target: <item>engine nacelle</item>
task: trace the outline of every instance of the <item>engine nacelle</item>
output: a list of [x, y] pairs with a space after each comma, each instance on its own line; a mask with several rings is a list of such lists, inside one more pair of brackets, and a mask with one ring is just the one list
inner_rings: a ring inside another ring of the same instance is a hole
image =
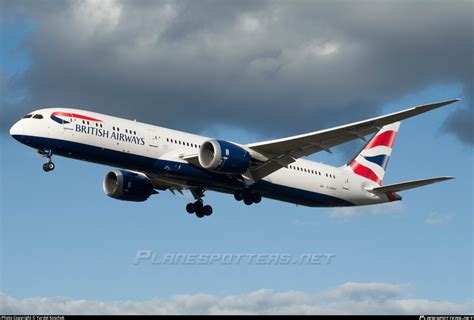
[[199, 153], [199, 163], [203, 168], [217, 172], [239, 174], [244, 173], [250, 166], [252, 162], [250, 154], [242, 148], [230, 142], [218, 140], [208, 140], [202, 144]]
[[103, 190], [108, 196], [118, 200], [141, 202], [147, 200], [149, 196], [156, 193], [150, 180], [145, 176], [133, 172], [122, 170], [115, 170], [107, 173], [103, 182]]

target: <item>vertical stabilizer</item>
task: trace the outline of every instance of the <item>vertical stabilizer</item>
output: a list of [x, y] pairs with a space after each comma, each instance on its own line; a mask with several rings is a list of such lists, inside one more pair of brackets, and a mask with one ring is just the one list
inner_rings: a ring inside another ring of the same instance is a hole
[[398, 130], [399, 130], [400, 122], [395, 122], [381, 128], [363, 148], [357, 156], [347, 165], [349, 170], [353, 171], [356, 174], [371, 180], [379, 185], [381, 185], [392, 150]]

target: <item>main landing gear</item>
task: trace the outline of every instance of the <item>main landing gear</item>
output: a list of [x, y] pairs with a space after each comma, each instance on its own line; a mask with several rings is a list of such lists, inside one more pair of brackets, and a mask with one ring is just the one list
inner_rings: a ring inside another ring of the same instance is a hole
[[191, 214], [195, 213], [198, 218], [202, 218], [205, 216], [210, 216], [213, 212], [213, 208], [209, 205], [204, 205], [202, 201], [198, 200], [193, 203], [189, 203], [186, 205], [186, 209], [189, 214]]
[[245, 189], [243, 190], [239, 190], [234, 193], [234, 198], [238, 201], [243, 201], [247, 205], [255, 204], [260, 203], [262, 198], [260, 194], [249, 189]]
[[46, 173], [55, 169], [55, 165], [52, 161], [52, 151], [50, 150], [39, 150], [38, 153], [43, 157], [47, 158], [47, 162], [43, 164], [43, 169]]
[[199, 218], [203, 218], [204, 216], [208, 216], [212, 215], [213, 211], [212, 207], [209, 205], [204, 205], [203, 202], [202, 197], [204, 197], [204, 189], [196, 189], [191, 191], [196, 200], [194, 203], [188, 203], [186, 206], [186, 211], [190, 214], [195, 214]]

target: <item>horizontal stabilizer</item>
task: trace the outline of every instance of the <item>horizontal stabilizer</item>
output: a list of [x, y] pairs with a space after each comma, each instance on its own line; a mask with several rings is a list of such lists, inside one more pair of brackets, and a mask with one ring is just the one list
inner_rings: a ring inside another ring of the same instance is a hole
[[425, 179], [406, 182], [388, 185], [367, 190], [369, 192], [378, 194], [379, 193], [397, 192], [419, 187], [443, 181], [452, 179], [455, 177], [437, 177], [435, 178]]

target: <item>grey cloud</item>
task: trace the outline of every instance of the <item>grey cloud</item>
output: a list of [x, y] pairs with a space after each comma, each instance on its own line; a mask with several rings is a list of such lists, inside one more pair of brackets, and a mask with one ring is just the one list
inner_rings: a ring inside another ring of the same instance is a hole
[[403, 299], [401, 286], [388, 283], [346, 283], [322, 294], [327, 298], [319, 299], [302, 292], [292, 291], [278, 293], [267, 289], [263, 289], [245, 294], [220, 297], [206, 294], [178, 295], [166, 300], [156, 298], [143, 301], [98, 301], [57, 297], [50, 297], [17, 299], [6, 294], [0, 294], [0, 300], [1, 312], [5, 314], [171, 314], [426, 314], [467, 314], [473, 312], [474, 302], [459, 303], [421, 299]]
[[358, 301], [367, 300], [384, 300], [396, 298], [400, 296], [403, 291], [402, 286], [394, 284], [388, 283], [379, 283], [375, 282], [369, 283], [363, 283], [347, 282], [340, 286], [327, 292], [325, 295], [325, 297], [331, 300], [354, 300]]
[[[0, 122], [3, 131], [17, 118], [32, 109], [47, 106], [78, 107], [192, 131], [202, 131], [216, 124], [234, 125], [271, 137], [314, 130], [379, 114], [379, 109], [384, 103], [434, 84], [459, 83], [467, 85], [472, 79], [472, 1], [422, 3], [417, 1], [367, 2], [299, 1], [295, 2], [271, 1], [205, 1], [198, 4], [194, 1], [164, 1], [34, 2], [19, 5], [24, 18], [33, 20], [37, 27], [21, 46], [31, 54], [32, 65], [22, 78], [15, 81], [12, 86], [28, 90], [28, 99], [7, 106]], [[465, 142], [472, 143], [472, 124], [460, 110], [453, 112], [444, 129], [456, 134]], [[473, 115], [470, 104], [466, 112]]]
[[472, 145], [474, 144], [474, 128], [473, 124], [474, 120], [474, 110], [471, 106], [471, 108], [462, 108], [454, 112], [448, 117], [443, 125], [444, 129], [449, 132], [453, 133], [462, 141], [467, 144]]

